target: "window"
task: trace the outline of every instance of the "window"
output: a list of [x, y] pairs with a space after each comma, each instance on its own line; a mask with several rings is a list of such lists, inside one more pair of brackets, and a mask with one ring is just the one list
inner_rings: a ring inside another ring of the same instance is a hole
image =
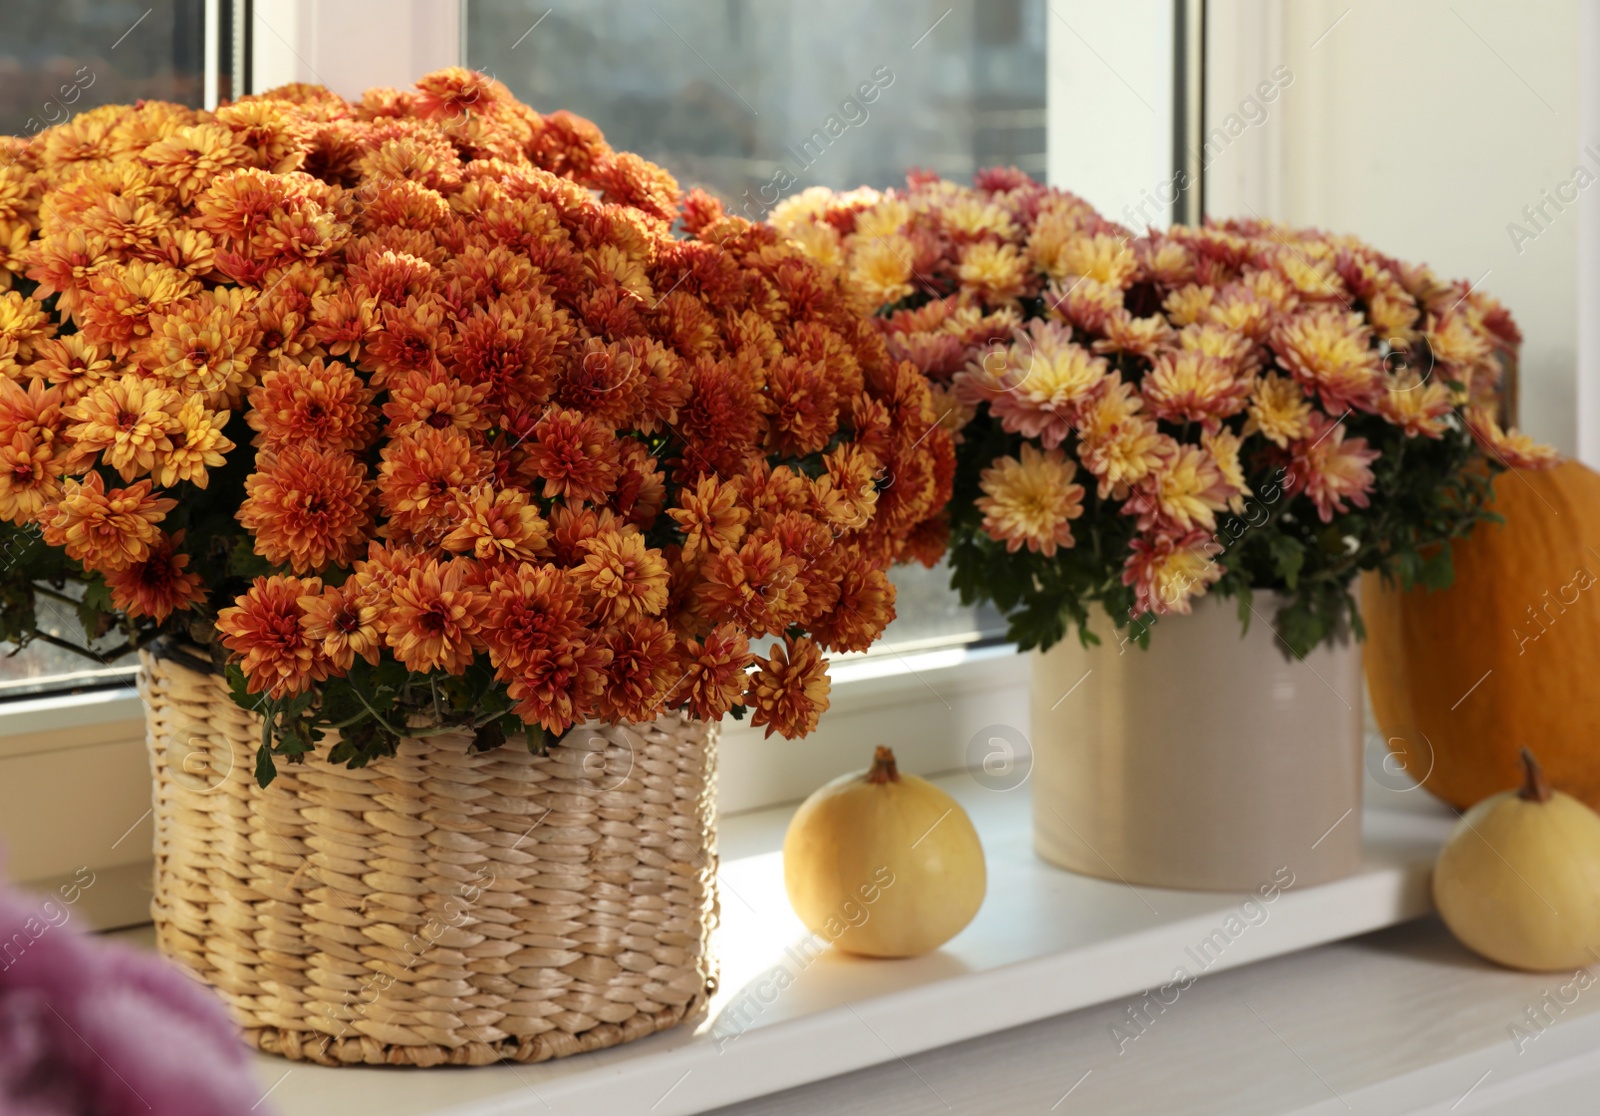
[[[200, 106], [206, 93], [203, 12], [210, 6], [231, 12], [232, 4], [205, 5], [195, 0], [141, 0], [131, 3], [78, 0], [15, 0], [5, 6], [6, 33], [0, 41], [0, 131], [29, 136], [99, 105], [157, 98]], [[19, 651], [13, 645], [0, 646], [0, 697], [127, 682], [135, 666], [130, 656], [105, 658], [119, 640], [94, 641], [95, 657], [85, 657], [40, 640]], [[84, 638], [71, 599], [44, 589], [37, 598], [38, 616], [48, 635], [79, 644]]]
[[[1014, 165], [1041, 179], [1045, 175], [1046, 5], [1042, 0], [995, 0], [896, 5], [891, 19], [842, 0], [730, 0], [717, 4], [672, 0], [647, 5], [619, 0], [467, 0], [465, 19], [465, 64], [499, 78], [521, 99], [542, 112], [566, 109], [594, 120], [612, 144], [667, 166], [685, 188], [701, 186], [736, 212], [759, 221], [776, 201], [807, 187], [896, 186], [911, 167], [966, 181], [983, 166]], [[1005, 626], [993, 609], [963, 609], [948, 588], [948, 570], [896, 569], [899, 616], [884, 639], [895, 650], [997, 636]]]
[[0, 131], [27, 136], [98, 105], [156, 99], [200, 106], [204, 91], [203, 5], [195, 0], [92, 2], [88, 0], [22, 0], [5, 5], [6, 34], [0, 44]]

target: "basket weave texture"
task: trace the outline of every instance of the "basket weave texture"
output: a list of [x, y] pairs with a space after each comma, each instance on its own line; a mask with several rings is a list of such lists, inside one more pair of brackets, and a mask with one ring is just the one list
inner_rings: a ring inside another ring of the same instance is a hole
[[154, 784], [156, 876], [152, 909], [159, 947], [220, 993], [250, 1042], [266, 1052], [325, 1064], [476, 1065], [505, 1060], [533, 1062], [627, 1042], [674, 1025], [698, 1012], [716, 985], [708, 938], [716, 921], [713, 764], [715, 726], [671, 713], [647, 724], [577, 727], [543, 756], [512, 745], [472, 754], [465, 733], [402, 741], [396, 756], [354, 771], [311, 757], [303, 764], [280, 764], [277, 779], [263, 791], [252, 774], [261, 720], [233, 703], [221, 678], [145, 652], [139, 677]]

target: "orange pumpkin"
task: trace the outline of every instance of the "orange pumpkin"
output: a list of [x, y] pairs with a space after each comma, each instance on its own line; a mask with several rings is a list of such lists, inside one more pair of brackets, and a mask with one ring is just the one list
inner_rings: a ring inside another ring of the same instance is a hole
[[1454, 583], [1449, 590], [1400, 592], [1368, 574], [1363, 585], [1363, 611], [1368, 630], [1364, 661], [1376, 720], [1400, 765], [1446, 802], [1462, 810], [1519, 782], [1518, 748], [1530, 746], [1544, 763], [1551, 785], [1600, 810], [1600, 474], [1568, 460], [1547, 471], [1511, 471], [1495, 478], [1493, 510], [1505, 518], [1503, 524], [1483, 523], [1453, 547]]

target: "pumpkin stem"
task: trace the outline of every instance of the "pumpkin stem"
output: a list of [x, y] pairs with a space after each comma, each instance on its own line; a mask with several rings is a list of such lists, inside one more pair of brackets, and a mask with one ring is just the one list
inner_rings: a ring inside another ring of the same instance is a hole
[[1543, 803], [1549, 801], [1553, 793], [1541, 766], [1527, 747], [1522, 747], [1519, 752], [1523, 766], [1525, 779], [1524, 784], [1518, 793], [1522, 800]]
[[899, 775], [894, 754], [889, 747], [880, 745], [876, 749], [873, 763], [866, 776], [866, 781], [871, 784], [882, 784], [899, 781]]

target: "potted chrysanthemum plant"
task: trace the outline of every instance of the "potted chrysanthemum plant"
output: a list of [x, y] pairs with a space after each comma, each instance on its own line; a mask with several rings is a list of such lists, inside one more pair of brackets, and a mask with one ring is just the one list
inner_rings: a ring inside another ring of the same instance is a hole
[[289, 86], [205, 112], [158, 102], [96, 109], [27, 140], [6, 141], [0, 191], [0, 511], [5, 519], [4, 638], [68, 643], [39, 610], [46, 603], [78, 614], [93, 651], [138, 650], [155, 780], [158, 942], [218, 988], [257, 1046], [326, 1063], [463, 1064], [542, 1059], [628, 1040], [677, 1022], [703, 1003], [715, 971], [707, 947], [714, 914], [713, 739], [725, 714], [791, 737], [809, 732], [828, 703], [826, 651], [865, 650], [895, 614], [886, 568], [905, 556], [937, 561], [955, 460], [919, 370], [892, 359], [859, 294], [772, 231], [682, 196], [663, 169], [609, 147], [587, 120], [533, 112], [483, 76], [452, 69], [352, 103], [316, 86]]
[[1501, 403], [1520, 337], [1508, 311], [1479, 289], [1388, 257], [1356, 239], [1244, 220], [1133, 235], [1075, 197], [1012, 170], [988, 170], [969, 187], [914, 174], [903, 191], [805, 192], [779, 205], [772, 222], [817, 259], [839, 263], [876, 304], [891, 353], [917, 362], [932, 383], [938, 412], [959, 443], [950, 553], [954, 584], [965, 600], [989, 599], [1009, 617], [1011, 638], [1034, 655], [1032, 729], [1036, 846], [1046, 858], [1087, 873], [1171, 886], [1250, 888], [1287, 864], [1303, 884], [1353, 871], [1360, 855], [1361, 699], [1355, 576], [1377, 569], [1407, 584], [1448, 584], [1451, 540], [1482, 519], [1491, 475], [1507, 466], [1547, 464], [1553, 454], [1505, 428]]

